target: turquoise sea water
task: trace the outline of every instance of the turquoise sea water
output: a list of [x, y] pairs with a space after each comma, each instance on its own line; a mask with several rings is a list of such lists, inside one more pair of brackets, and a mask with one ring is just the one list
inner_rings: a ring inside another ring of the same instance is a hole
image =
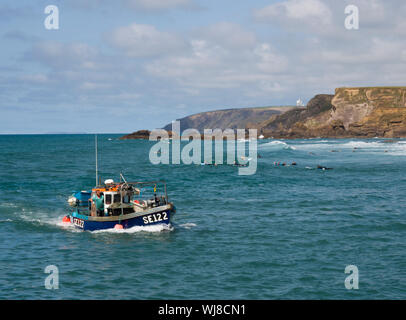
[[[159, 227], [137, 228], [123, 231], [83, 232], [61, 225], [61, 219], [69, 210], [66, 201], [72, 191], [92, 188], [94, 183], [94, 135], [22, 135], [18, 136], [0, 136], [0, 291], [0, 299], [406, 299], [406, 175], [406, 140], [386, 144], [382, 139], [360, 140], [298, 140], [286, 141], [264, 140], [259, 142], [258, 172], [251, 176], [239, 176], [236, 166], [152, 165], [147, 157], [153, 143], [148, 141], [119, 141], [116, 135], [99, 135], [100, 170], [103, 178], [117, 178], [122, 170], [129, 180], [165, 179], [168, 184], [168, 195], [178, 208], [170, 231]], [[47, 290], [44, 286], [46, 265], [56, 265], [59, 269], [59, 290]], [[346, 265], [356, 265], [359, 270], [359, 290], [347, 290], [344, 285]], [[273, 166], [275, 161], [299, 164], [291, 167]], [[335, 169], [326, 171], [314, 169], [318, 164]]]

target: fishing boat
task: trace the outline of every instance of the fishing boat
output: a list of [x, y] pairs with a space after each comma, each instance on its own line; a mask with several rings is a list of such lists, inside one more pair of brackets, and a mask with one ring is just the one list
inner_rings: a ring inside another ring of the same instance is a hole
[[176, 210], [174, 204], [168, 201], [167, 188], [165, 181], [134, 182], [128, 182], [121, 172], [120, 177], [120, 181], [116, 182], [112, 179], [106, 179], [103, 184], [98, 176], [97, 157], [97, 136], [96, 139], [96, 186], [88, 191], [75, 191], [68, 199], [68, 203], [72, 209], [71, 213], [63, 218], [63, 222], [72, 224], [79, 229], [91, 231], [114, 228], [117, 229], [125, 229], [137, 226], [148, 226], [160, 224], [170, 225], [172, 217]]

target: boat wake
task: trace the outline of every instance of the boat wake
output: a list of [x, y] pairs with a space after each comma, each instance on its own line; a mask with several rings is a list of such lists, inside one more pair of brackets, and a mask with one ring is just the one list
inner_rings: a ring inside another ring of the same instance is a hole
[[159, 233], [165, 231], [173, 231], [174, 227], [170, 225], [164, 224], [156, 224], [158, 225], [144, 226], [136, 226], [126, 229], [112, 229], [114, 228], [100, 230], [90, 231], [92, 234], [107, 233], [128, 234], [138, 233], [140, 232], [155, 233]]
[[67, 222], [62, 222], [62, 218], [61, 216], [60, 220], [55, 223], [56, 226], [67, 231], [74, 232], [82, 232], [82, 230], [81, 230], [76, 227], [71, 223]]

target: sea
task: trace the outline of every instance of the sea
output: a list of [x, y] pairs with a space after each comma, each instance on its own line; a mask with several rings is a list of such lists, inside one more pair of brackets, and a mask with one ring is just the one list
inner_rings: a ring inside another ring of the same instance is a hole
[[[151, 164], [149, 153], [155, 142], [140, 140], [120, 140], [117, 134], [98, 134], [99, 175], [104, 179], [118, 180], [120, 172], [130, 181], [166, 180], [169, 198], [178, 209], [169, 228], [161, 225], [120, 230], [82, 231], [63, 223], [62, 218], [71, 211], [66, 199], [75, 191], [90, 190], [95, 184], [95, 135], [0, 135], [0, 299], [321, 299], [406, 299], [406, 140], [374, 139], [355, 139], [259, 140], [257, 170], [253, 175], [239, 175], [238, 167], [226, 164], [217, 166], [177, 164]], [[52, 274], [54, 281], [51, 288], [46, 284]], [[317, 169], [318, 165], [332, 169], [328, 170]]]

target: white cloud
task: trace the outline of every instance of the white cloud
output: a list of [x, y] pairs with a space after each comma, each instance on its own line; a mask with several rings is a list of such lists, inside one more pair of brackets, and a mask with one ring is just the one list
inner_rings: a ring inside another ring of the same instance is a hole
[[276, 72], [276, 73], [284, 71], [288, 67], [288, 62], [286, 57], [280, 54], [276, 54], [274, 50], [272, 50], [270, 45], [266, 43], [259, 44], [254, 50], [254, 54], [258, 56], [259, 58], [257, 61], [258, 70], [260, 70], [263, 72], [267, 72], [271, 73]]
[[127, 4], [131, 7], [136, 8], [140, 8], [148, 10], [164, 10], [174, 8], [191, 6], [193, 4], [191, 0], [126, 0]]
[[124, 51], [128, 56], [135, 57], [147, 57], [163, 55], [179, 50], [184, 46], [183, 41], [175, 35], [168, 32], [159, 31], [153, 25], [138, 24], [134, 23], [128, 26], [117, 28], [107, 36], [110, 43], [115, 47]]
[[48, 82], [49, 80], [48, 76], [42, 73], [37, 73], [35, 74], [29, 74], [23, 75], [18, 77], [21, 81], [36, 84], [43, 84]]
[[68, 44], [57, 42], [49, 42], [48, 41], [35, 43], [27, 58], [33, 58], [51, 67], [65, 68], [66, 66], [84, 68], [95, 67], [94, 60], [97, 58], [98, 54], [97, 50], [93, 47], [83, 43], [72, 43]]
[[244, 87], [244, 91], [254, 85], [257, 96], [260, 92], [281, 91], [279, 84], [275, 86], [275, 80], [288, 66], [287, 59], [280, 54], [268, 43], [258, 41], [255, 36], [238, 25], [224, 22], [201, 29], [194, 33], [196, 37], [189, 40], [189, 49], [177, 55], [163, 57], [146, 64], [145, 70], [150, 76], [175, 81], [183, 88], [200, 90], [205, 89], [227, 89]]
[[213, 43], [219, 44], [231, 49], [243, 49], [254, 46], [256, 42], [256, 37], [254, 33], [247, 31], [237, 24], [228, 22], [221, 22], [209, 26], [199, 32], [198, 31], [198, 36], [202, 37], [208, 40]]
[[[360, 16], [360, 23], [363, 25], [360, 27], [368, 27], [379, 28], [386, 24], [391, 23], [388, 14], [389, 14], [388, 9], [383, 1], [379, 0], [352, 0], [353, 4], [354, 4], [359, 8]], [[350, 4], [352, 2], [349, 0], [348, 0]]]
[[130, 9], [148, 11], [152, 12], [156, 11], [161, 12], [167, 10], [178, 8], [192, 8], [197, 7], [193, 0], [119, 0], [115, 1], [107, 0], [71, 0], [66, 3], [74, 8], [82, 10], [85, 9], [95, 9], [108, 7], [109, 5], [113, 4], [114, 7], [121, 6], [127, 9], [130, 8]]
[[288, 24], [292, 22], [303, 25], [309, 25], [313, 27], [320, 27], [330, 25], [332, 21], [332, 13], [329, 7], [319, 0], [287, 0], [282, 2], [273, 4], [258, 10], [254, 11], [254, 16], [258, 21], [269, 22], [280, 21]]
[[403, 61], [402, 54], [406, 49], [406, 44], [402, 41], [389, 40], [378, 38], [372, 38], [365, 46], [354, 49], [350, 52], [344, 48], [327, 49], [320, 51], [320, 62], [332, 63], [346, 65], [344, 64], [372, 65], [383, 66], [387, 64], [399, 63]]

